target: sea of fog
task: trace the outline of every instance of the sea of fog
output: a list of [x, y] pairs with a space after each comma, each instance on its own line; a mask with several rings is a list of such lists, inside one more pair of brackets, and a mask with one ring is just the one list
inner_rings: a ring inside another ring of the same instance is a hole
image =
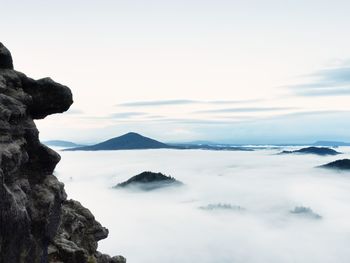
[[[92, 211], [98, 221], [110, 230], [108, 239], [99, 242], [99, 251], [113, 255], [120, 254], [125, 256], [129, 263], [188, 263], [199, 262], [203, 263], [262, 262], [276, 263], [287, 262], [350, 262], [350, 173], [320, 169], [315, 167], [337, 159], [350, 158], [350, 147], [339, 147], [337, 151], [343, 151], [344, 155], [327, 157], [308, 155], [275, 155], [281, 150], [273, 149], [245, 151], [167, 150], [141, 150], [85, 152], [59, 152], [63, 158], [54, 172], [60, 180], [64, 182], [69, 198], [78, 200]], [[161, 172], [174, 177], [185, 184], [181, 187], [172, 187], [146, 192], [111, 188], [115, 185], [143, 171]], [[305, 213], [291, 213], [295, 208], [301, 206], [313, 210]]]

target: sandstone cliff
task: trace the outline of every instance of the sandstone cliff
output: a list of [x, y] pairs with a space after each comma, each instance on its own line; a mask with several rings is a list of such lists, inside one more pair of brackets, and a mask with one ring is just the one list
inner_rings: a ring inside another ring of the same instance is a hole
[[21, 73], [14, 70], [11, 54], [5, 46], [0, 43], [0, 263], [38, 263], [53, 262], [76, 263], [115, 263], [126, 262], [122, 256], [112, 257], [97, 252], [97, 241], [107, 237], [109, 231], [97, 222], [92, 214], [77, 201], [68, 200], [63, 186], [52, 173], [60, 159], [59, 155], [54, 151], [39, 142], [38, 131], [32, 119], [41, 119], [51, 114], [67, 111], [73, 102], [71, 92], [69, 88], [55, 82], [49, 78], [34, 80]]

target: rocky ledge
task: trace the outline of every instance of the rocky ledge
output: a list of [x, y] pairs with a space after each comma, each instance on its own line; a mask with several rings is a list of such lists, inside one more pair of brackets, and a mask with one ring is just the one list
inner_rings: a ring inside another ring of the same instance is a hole
[[89, 210], [83, 207], [79, 202], [67, 199], [63, 184], [59, 182], [53, 174], [56, 164], [60, 161], [60, 157], [55, 151], [40, 143], [38, 135], [39, 133], [32, 119], [41, 119], [51, 114], [67, 111], [73, 102], [70, 89], [47, 78], [36, 80], [29, 78], [24, 74], [14, 70], [11, 54], [5, 46], [0, 43], [0, 204], [0, 263], [44, 263], [48, 262], [77, 263], [116, 263], [127, 262], [122, 256], [112, 257], [97, 252], [97, 241], [106, 238], [108, 234], [108, 230], [99, 224]]

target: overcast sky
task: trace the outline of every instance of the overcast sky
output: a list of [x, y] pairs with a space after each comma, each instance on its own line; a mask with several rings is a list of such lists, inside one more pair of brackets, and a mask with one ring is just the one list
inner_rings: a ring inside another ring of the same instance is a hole
[[34, 78], [50, 77], [72, 89], [75, 102], [70, 111], [62, 115], [54, 115], [38, 122], [42, 139], [63, 139], [81, 142], [94, 142], [116, 136], [129, 131], [139, 132], [163, 141], [211, 140], [224, 142], [251, 143], [305, 142], [319, 140], [341, 140], [350, 141], [350, 15], [350, 1], [247, 0], [243, 1], [205, 0], [149, 1], [145, 0], [111, 1], [67, 1], [5, 1], [1, 2], [0, 39], [12, 52], [16, 69]]

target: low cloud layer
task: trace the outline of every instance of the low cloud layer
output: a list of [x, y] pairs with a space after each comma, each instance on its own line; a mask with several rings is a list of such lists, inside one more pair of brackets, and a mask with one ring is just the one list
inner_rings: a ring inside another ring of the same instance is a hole
[[180, 105], [188, 104], [192, 104], [197, 103], [197, 101], [191, 100], [179, 99], [175, 99], [177, 100], [163, 100], [145, 101], [141, 101], [129, 102], [118, 104], [115, 106], [134, 107], [140, 107], [159, 106]]
[[148, 113], [140, 112], [121, 112], [119, 113], [115, 113], [108, 116], [107, 118], [118, 119], [127, 119], [132, 117], [143, 116], [147, 114]]
[[130, 107], [145, 107], [162, 106], [181, 105], [202, 104], [212, 104], [217, 105], [234, 104], [238, 104], [253, 103], [263, 101], [259, 99], [245, 100], [219, 100], [205, 101], [195, 100], [179, 99], [175, 99], [173, 100], [161, 100], [139, 101], [129, 102], [118, 104], [115, 106]]
[[[134, 131], [164, 142], [175, 141], [207, 140], [225, 143], [245, 144], [304, 143], [310, 143], [321, 140], [346, 141], [350, 141], [350, 137], [349, 133], [350, 127], [350, 111], [314, 110], [315, 111], [277, 112], [271, 116], [239, 116], [231, 116], [227, 114], [224, 116], [217, 114], [208, 118], [203, 118], [200, 114], [186, 118], [170, 118], [166, 116], [158, 115], [144, 115], [114, 119], [109, 117], [80, 117], [79, 121], [79, 125], [70, 129], [66, 129], [66, 116], [46, 119], [42, 121], [36, 121], [41, 131], [41, 140], [48, 140], [61, 139], [80, 143], [93, 142], [97, 142], [109, 139], [131, 131]], [[51, 128], [54, 124], [56, 128], [53, 132]]]
[[246, 112], [250, 113], [269, 112], [283, 111], [290, 110], [294, 110], [298, 108], [290, 107], [238, 107], [236, 108], [229, 108], [219, 109], [205, 110], [195, 112], [197, 113], [248, 113]]
[[[223, 263], [255, 263], [264, 262], [279, 263], [296, 262], [300, 263], [319, 262], [347, 263], [350, 256], [350, 251], [347, 246], [349, 240], [350, 193], [348, 189], [349, 180], [347, 175], [314, 167], [333, 161], [335, 157], [319, 157], [311, 155], [275, 155], [280, 149], [249, 152], [158, 150], [135, 151], [75, 152], [60, 152], [63, 160], [57, 165], [56, 174], [65, 184], [69, 197], [79, 200], [93, 212], [97, 220], [110, 230], [109, 238], [99, 242], [99, 249], [112, 255], [119, 254], [126, 256], [129, 262], [152, 263], [156, 262], [179, 263], [191, 263], [195, 262], [208, 263], [218, 262]], [[185, 184], [180, 187], [169, 187], [148, 192], [138, 191], [116, 190], [111, 187], [143, 171], [161, 172], [174, 177]], [[343, 153], [342, 158], [350, 158], [349, 148], [338, 148]]]

